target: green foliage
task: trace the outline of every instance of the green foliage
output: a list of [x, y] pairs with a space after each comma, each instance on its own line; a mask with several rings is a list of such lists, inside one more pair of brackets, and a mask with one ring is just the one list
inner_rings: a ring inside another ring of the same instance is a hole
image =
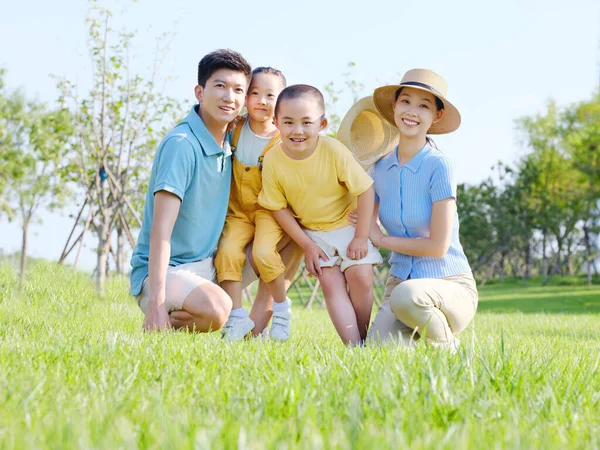
[[[124, 242], [119, 241], [119, 248], [111, 249], [111, 239], [115, 233], [127, 237], [130, 246], [135, 246], [134, 229], [141, 226], [141, 215], [150, 174], [152, 161], [159, 140], [176, 121], [176, 115], [181, 113], [174, 100], [161, 92], [159, 82], [158, 71], [170, 40], [164, 35], [157, 39], [154, 67], [142, 75], [132, 73], [130, 55], [135, 34], [126, 30], [116, 31], [111, 26], [113, 13], [90, 0], [89, 13], [86, 22], [89, 32], [88, 48], [92, 62], [93, 88], [81, 97], [74, 83], [66, 79], [59, 79], [60, 103], [71, 111], [75, 121], [76, 137], [74, 144], [75, 152], [69, 162], [70, 172], [66, 173], [65, 180], [79, 184], [82, 208], [91, 208], [90, 230], [97, 236], [98, 269], [98, 290], [103, 291], [109, 255], [112, 249], [117, 271], [123, 271]], [[82, 222], [89, 215], [81, 214]]]
[[499, 163], [496, 167], [497, 175], [496, 180], [489, 179], [476, 186], [461, 186], [459, 190], [459, 215], [461, 222], [461, 239], [466, 252], [478, 276], [499, 274], [501, 278], [509, 268], [515, 276], [529, 276], [534, 272], [551, 275], [555, 273], [573, 274], [587, 262], [588, 282], [591, 282], [593, 261], [598, 256], [597, 235], [600, 230], [598, 205], [600, 201], [600, 154], [597, 149], [600, 142], [600, 98], [597, 93], [589, 100], [561, 109], [551, 101], [544, 113], [518, 119], [516, 123], [521, 140], [526, 152], [512, 168]]
[[285, 344], [256, 341], [225, 344], [216, 333], [201, 336], [184, 333], [146, 335], [141, 332], [142, 315], [127, 292], [125, 279], [110, 278], [105, 299], [98, 299], [88, 276], [48, 263], [35, 266], [20, 295], [15, 291], [17, 280], [12, 267], [0, 264], [0, 438], [2, 448], [252, 448], [379, 448], [456, 449], [479, 448], [597, 448], [600, 443], [600, 382], [598, 350], [600, 343], [600, 288], [492, 286], [483, 290], [475, 324], [461, 335], [461, 347], [457, 356], [420, 347], [413, 352], [394, 347], [346, 348], [341, 344], [324, 310], [294, 310], [293, 337]]
[[[23, 230], [21, 276], [24, 274], [27, 246], [28, 227], [35, 218], [40, 208], [51, 210], [62, 206], [69, 191], [61, 176], [70, 147], [69, 141], [73, 132], [71, 118], [66, 109], [50, 110], [44, 105], [34, 101], [27, 101], [20, 91], [7, 92], [4, 83], [0, 81], [0, 179], [0, 213], [4, 213], [9, 220], [18, 219]], [[0, 71], [0, 80], [4, 75]]]
[[325, 109], [328, 120], [328, 125], [326, 131], [327, 135], [334, 137], [337, 135], [337, 131], [341, 122], [342, 118], [336, 109], [341, 96], [346, 91], [351, 92], [353, 104], [363, 95], [364, 84], [353, 79], [352, 75], [353, 71], [356, 66], [356, 62], [349, 62], [347, 66], [348, 70], [341, 75], [343, 82], [342, 88], [334, 81], [329, 82], [324, 88], [325, 104]]

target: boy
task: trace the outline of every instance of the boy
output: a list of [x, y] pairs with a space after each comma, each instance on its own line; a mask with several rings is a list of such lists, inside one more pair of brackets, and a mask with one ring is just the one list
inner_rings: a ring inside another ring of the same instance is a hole
[[[327, 126], [324, 110], [324, 98], [319, 90], [309, 85], [295, 85], [282, 90], [275, 106], [275, 122], [280, 132], [281, 143], [265, 155], [263, 171], [263, 188], [259, 196], [260, 205], [270, 210], [285, 232], [304, 249], [306, 269], [312, 274], [318, 276], [330, 317], [343, 343], [359, 344], [366, 336], [373, 303], [372, 278], [372, 265], [382, 262], [381, 256], [368, 239], [369, 228], [374, 206], [373, 182], [345, 146], [333, 138], [320, 137], [319, 133]], [[358, 196], [358, 221], [355, 229], [348, 221], [347, 215], [355, 206]]]
[[229, 50], [218, 50], [204, 56], [198, 66], [198, 84], [194, 90], [199, 104], [194, 106], [184, 120], [168, 133], [161, 143], [155, 156], [146, 197], [141, 231], [131, 259], [131, 294], [135, 296], [141, 309], [145, 313], [144, 330], [186, 327], [199, 333], [222, 328], [231, 309], [231, 299], [214, 281], [214, 268], [212, 260], [223, 226], [227, 209], [231, 179], [230, 157], [231, 153], [226, 137], [227, 126], [235, 119], [242, 109], [251, 72], [249, 64], [239, 53]]

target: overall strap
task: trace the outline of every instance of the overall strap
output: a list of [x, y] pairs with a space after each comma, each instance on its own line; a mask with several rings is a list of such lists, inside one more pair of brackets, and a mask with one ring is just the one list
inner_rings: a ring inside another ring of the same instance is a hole
[[258, 164], [261, 171], [265, 154], [271, 149], [275, 146], [281, 142], [280, 136], [280, 132], [277, 132], [266, 145], [261, 155], [258, 159]]
[[232, 152], [235, 152], [241, 134], [242, 128], [246, 120], [246, 117], [242, 117], [236, 125], [233, 132], [231, 144], [231, 148]]

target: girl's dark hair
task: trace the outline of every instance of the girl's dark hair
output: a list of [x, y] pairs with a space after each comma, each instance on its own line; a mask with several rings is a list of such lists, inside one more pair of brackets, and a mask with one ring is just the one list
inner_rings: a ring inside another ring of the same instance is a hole
[[[443, 101], [436, 96], [434, 95], [435, 100], [437, 109], [438, 111], [444, 109], [444, 106]], [[394, 101], [397, 101], [398, 98], [403, 88], [404, 87], [401, 87], [396, 90], [395, 95]]]
[[234, 71], [243, 73], [249, 81], [251, 74], [251, 67], [241, 54], [232, 50], [226, 49], [219, 49], [204, 56], [198, 64], [198, 84], [204, 88], [208, 79], [217, 71], [221, 69], [228, 69]]
[[281, 71], [277, 69], [271, 67], [265, 66], [255, 68], [252, 72], [252, 78], [256, 75], [261, 73], [274, 75], [279, 77], [281, 79], [284, 89], [287, 85], [287, 82], [285, 77]]

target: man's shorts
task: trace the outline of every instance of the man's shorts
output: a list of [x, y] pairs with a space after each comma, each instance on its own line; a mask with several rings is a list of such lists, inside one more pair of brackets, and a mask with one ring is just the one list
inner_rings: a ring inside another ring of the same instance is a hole
[[353, 260], [348, 257], [346, 253], [348, 247], [354, 237], [355, 229], [352, 225], [347, 227], [329, 231], [319, 231], [305, 230], [306, 234], [330, 257], [328, 261], [319, 260], [321, 267], [332, 267], [338, 265], [343, 273], [349, 267], [356, 265], [370, 264], [375, 265], [379, 264], [383, 261], [379, 252], [368, 239], [368, 252], [366, 257], [359, 260]]
[[[168, 312], [183, 309], [183, 303], [190, 293], [199, 286], [205, 283], [216, 283], [216, 273], [214, 265], [213, 258], [210, 257], [200, 261], [168, 267], [166, 278], [166, 287], [165, 306]], [[136, 300], [143, 313], [146, 314], [147, 309], [149, 290], [149, 279], [148, 276], [144, 279], [142, 286], [142, 291], [136, 296]], [[258, 278], [248, 261], [246, 261], [243, 270], [242, 288], [245, 288]]]

